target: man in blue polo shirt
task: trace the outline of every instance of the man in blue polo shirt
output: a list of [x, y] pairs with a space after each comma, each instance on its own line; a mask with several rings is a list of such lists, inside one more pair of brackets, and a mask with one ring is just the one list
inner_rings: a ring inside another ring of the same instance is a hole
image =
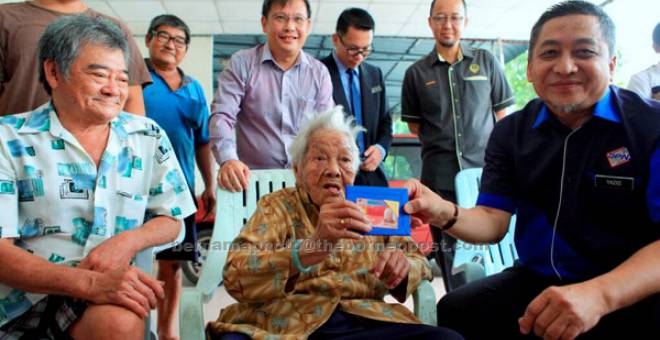
[[449, 293], [438, 304], [439, 325], [454, 329], [470, 340], [495, 336], [507, 339], [525, 338], [533, 334], [548, 339], [583, 339], [628, 338], [635, 339], [658, 338], [660, 330], [660, 102], [642, 99], [632, 92], [609, 85], [616, 64], [614, 24], [600, 7], [585, 1], [569, 1], [555, 5], [543, 14], [531, 30], [527, 75], [539, 96], [520, 111], [504, 119], [495, 126], [486, 149], [485, 164], [477, 207], [463, 210], [440, 198], [418, 182], [410, 181], [411, 201], [405, 206], [408, 212], [446, 230], [455, 237], [474, 243], [491, 243], [499, 241], [506, 234], [511, 214], [517, 214], [515, 242], [520, 257], [518, 264], [501, 273], [467, 285]]
[[[189, 189], [194, 196], [194, 172], [196, 160], [206, 187], [202, 194], [202, 199], [207, 211], [213, 211], [215, 203], [208, 126], [209, 111], [202, 87], [196, 80], [184, 74], [178, 66], [186, 55], [190, 38], [189, 28], [181, 19], [173, 15], [159, 15], [152, 20], [146, 36], [146, 43], [149, 50], [150, 59], [145, 60], [154, 82], [144, 89], [146, 115], [153, 119], [166, 131], [185, 176]], [[165, 282], [165, 299], [158, 303], [158, 331], [160, 339], [179, 339], [175, 332], [174, 321], [177, 314], [178, 301], [181, 293], [181, 272], [179, 261], [197, 261], [195, 220], [193, 215], [186, 219], [186, 237], [181, 245], [157, 254], [159, 262], [158, 278]]]

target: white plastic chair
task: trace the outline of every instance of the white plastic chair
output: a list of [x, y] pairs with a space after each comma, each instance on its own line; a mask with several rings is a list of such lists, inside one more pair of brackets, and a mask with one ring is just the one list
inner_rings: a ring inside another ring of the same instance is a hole
[[[136, 255], [134, 261], [134, 265], [149, 275], [153, 275], [153, 263], [155, 254], [180, 244], [182, 243], [186, 235], [184, 222], [181, 220], [181, 229], [176, 239], [171, 242], [149, 248], [144, 249], [137, 254]], [[157, 331], [156, 318], [152, 315], [155, 311], [151, 311], [145, 320], [144, 337], [145, 340], [157, 339]]]
[[[479, 245], [466, 243], [462, 241], [457, 240], [452, 274], [460, 285], [466, 283], [500, 272], [506, 268], [512, 266], [518, 257], [514, 241], [516, 215], [511, 215], [509, 230], [503, 239], [498, 244]], [[457, 202], [460, 207], [467, 208], [475, 207], [479, 192], [482, 168], [473, 168], [460, 171], [455, 178], [455, 183]]]
[[[253, 213], [260, 197], [286, 187], [291, 187], [295, 185], [295, 178], [291, 169], [278, 170], [255, 170], [251, 171], [248, 190], [241, 193], [233, 193], [218, 189], [215, 224], [206, 259], [202, 266], [200, 277], [195, 287], [184, 288], [179, 309], [180, 331], [181, 339], [205, 339], [205, 327], [203, 311], [203, 304], [210, 301], [216, 289], [222, 283], [222, 274], [226, 261], [230, 245], [246, 221]], [[434, 291], [428, 281], [422, 281], [414, 295], [415, 313], [421, 321], [427, 324], [437, 325]]]

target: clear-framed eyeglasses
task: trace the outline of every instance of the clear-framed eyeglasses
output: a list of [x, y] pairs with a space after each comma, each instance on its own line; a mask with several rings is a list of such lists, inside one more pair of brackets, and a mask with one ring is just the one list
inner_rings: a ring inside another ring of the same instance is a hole
[[436, 16], [431, 16], [431, 20], [436, 24], [442, 25], [448, 22], [448, 20], [451, 24], [456, 26], [461, 24], [463, 22], [464, 16], [456, 15], [449, 16], [443, 15], [438, 15]]
[[276, 13], [271, 16], [271, 19], [276, 23], [280, 25], [284, 25], [289, 22], [289, 20], [293, 21], [294, 25], [298, 27], [302, 27], [309, 19], [306, 17], [302, 15], [289, 16], [285, 14], [281, 13]]

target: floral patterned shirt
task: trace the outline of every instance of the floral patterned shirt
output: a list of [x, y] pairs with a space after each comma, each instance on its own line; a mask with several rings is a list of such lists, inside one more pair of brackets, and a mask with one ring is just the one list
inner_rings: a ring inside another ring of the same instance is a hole
[[[232, 245], [224, 271], [224, 284], [227, 292], [239, 302], [222, 310], [217, 321], [208, 324], [207, 331], [211, 337], [224, 332], [242, 332], [256, 339], [278, 338], [283, 339], [304, 339], [327, 321], [335, 308], [369, 319], [402, 323], [419, 323], [414, 314], [401, 304], [391, 304], [384, 302], [384, 295], [391, 293], [400, 301], [412, 294], [421, 280], [432, 278], [427, 260], [410, 237], [395, 237], [369, 236], [357, 241], [344, 239], [337, 243], [331, 255], [323, 261], [315, 265], [311, 273], [299, 273], [292, 289], [286, 289], [291, 263], [291, 244], [297, 239], [305, 239], [313, 236], [320, 212], [301, 188], [286, 188], [264, 197], [259, 201], [256, 211], [244, 227]], [[404, 251], [411, 265], [408, 279], [391, 291], [374, 275], [368, 272], [376, 263], [380, 252], [387, 247], [398, 247]]]
[[[73, 135], [62, 126], [52, 104], [48, 103], [36, 110], [20, 114], [0, 117], [0, 205], [2, 212], [0, 223], [0, 238], [15, 238], [16, 245], [53, 263], [75, 265], [87, 255], [90, 250], [105, 240], [123, 231], [141, 226], [149, 216], [170, 216], [181, 220], [195, 212], [195, 206], [167, 136], [157, 124], [148, 118], [122, 113], [112, 121], [108, 141], [98, 168]], [[45, 295], [28, 293], [0, 284], [0, 326], [26, 311]]]

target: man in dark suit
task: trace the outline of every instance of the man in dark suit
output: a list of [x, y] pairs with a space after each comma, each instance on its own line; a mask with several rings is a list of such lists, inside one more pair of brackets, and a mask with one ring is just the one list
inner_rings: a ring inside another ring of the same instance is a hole
[[361, 125], [366, 128], [365, 132], [358, 135], [357, 143], [360, 150], [362, 160], [360, 170], [355, 179], [355, 185], [381, 186], [387, 186], [387, 180], [380, 165], [386, 156], [390, 146], [392, 137], [391, 117], [386, 99], [385, 85], [381, 70], [377, 67], [363, 62], [370, 53], [375, 24], [373, 19], [369, 13], [362, 9], [356, 8], [350, 8], [343, 11], [339, 17], [335, 32], [332, 37], [335, 50], [328, 56], [321, 60], [328, 68], [333, 86], [333, 98], [335, 103], [344, 107], [346, 112], [354, 116], [357, 124]]

